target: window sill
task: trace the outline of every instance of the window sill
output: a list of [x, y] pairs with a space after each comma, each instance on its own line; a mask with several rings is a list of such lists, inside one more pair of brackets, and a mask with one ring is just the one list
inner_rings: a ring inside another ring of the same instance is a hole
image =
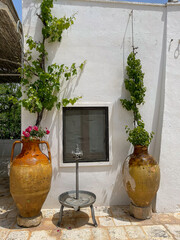
[[[112, 164], [109, 160], [108, 162], [81, 162], [79, 163], [79, 167], [91, 167], [106, 166], [112, 166]], [[65, 167], [65, 168], [69, 167], [73, 167], [77, 166], [74, 164], [76, 163], [74, 160], [74, 163], [64, 163], [60, 162], [60, 167]]]

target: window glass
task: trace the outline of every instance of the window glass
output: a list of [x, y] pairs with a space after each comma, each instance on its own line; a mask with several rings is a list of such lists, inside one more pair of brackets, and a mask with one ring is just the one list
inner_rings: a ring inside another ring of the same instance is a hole
[[79, 147], [83, 152], [83, 158], [81, 161], [85, 162], [108, 161], [109, 157], [108, 142], [109, 142], [108, 135], [108, 107], [67, 107], [63, 109], [63, 162], [74, 162], [72, 155], [72, 150], [75, 150], [77, 143]]

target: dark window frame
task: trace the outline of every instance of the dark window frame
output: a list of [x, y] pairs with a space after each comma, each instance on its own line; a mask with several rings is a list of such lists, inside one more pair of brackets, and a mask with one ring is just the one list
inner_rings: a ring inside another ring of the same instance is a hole
[[[64, 152], [65, 146], [65, 142], [66, 138], [65, 133], [66, 126], [65, 125], [65, 112], [72, 109], [73, 110], [84, 110], [82, 111], [88, 110], [86, 111], [93, 110], [97, 110], [97, 109], [106, 111], [105, 112], [105, 127], [104, 131], [105, 135], [105, 152], [106, 158], [104, 159], [96, 159], [97, 153], [87, 155], [92, 158], [94, 159], [83, 159], [79, 161], [84, 163], [87, 162], [95, 163], [96, 162], [109, 162], [109, 107], [105, 106], [82, 106], [75, 107], [75, 106], [73, 107], [63, 107], [63, 147], [63, 163], [74, 163], [74, 161], [72, 157], [72, 154], [66, 154], [67, 157], [68, 155], [68, 160], [65, 160], [65, 151]], [[82, 146], [80, 146], [82, 150], [87, 147], [88, 147], [88, 144], [85, 144], [83, 141], [84, 145]], [[84, 124], [82, 124], [81, 128], [87, 129], [87, 126]], [[88, 134], [89, 131], [83, 131], [83, 133]], [[83, 121], [86, 122], [87, 124], [87, 121]], [[82, 118], [84, 117], [82, 116], [81, 116]], [[87, 138], [88, 140], [88, 137]]]

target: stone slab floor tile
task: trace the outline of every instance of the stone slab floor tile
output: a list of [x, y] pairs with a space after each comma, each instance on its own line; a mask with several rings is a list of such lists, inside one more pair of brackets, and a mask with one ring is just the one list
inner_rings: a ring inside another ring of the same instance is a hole
[[9, 210], [12, 205], [13, 207], [14, 202], [12, 198], [10, 197], [3, 197], [5, 198], [0, 198], [0, 207], [3, 209]]
[[128, 235], [129, 239], [133, 240], [135, 239], [139, 240], [143, 240], [148, 239], [146, 234], [145, 234], [141, 228], [142, 227], [136, 226], [125, 226], [125, 229]]
[[86, 208], [81, 208], [80, 211], [74, 211], [73, 213], [73, 217], [77, 218], [81, 218], [85, 217], [83, 218], [91, 217], [91, 212], [90, 207]]
[[113, 217], [119, 217], [129, 215], [129, 211], [127, 206], [112, 206], [111, 205], [110, 210], [112, 213]]
[[53, 231], [47, 231], [43, 230], [41, 231], [34, 231], [32, 232], [30, 237], [29, 240], [56, 240], [61, 238], [59, 237], [58, 239], [57, 236], [53, 236], [55, 235], [51, 232]]
[[68, 218], [70, 217], [66, 218], [64, 217], [62, 220], [60, 227], [62, 229], [72, 229], [76, 228], [76, 219], [74, 218]]
[[62, 231], [62, 235], [60, 239], [63, 240], [92, 240], [92, 234], [90, 229], [80, 229], [76, 230], [72, 229], [74, 230], [64, 230]]
[[175, 218], [180, 220], [180, 212], [176, 213], [174, 213], [174, 216]]
[[111, 240], [125, 240], [129, 239], [127, 237], [127, 235], [123, 227], [111, 227], [113, 228], [108, 228], [109, 235]]
[[139, 226], [144, 225], [151, 225], [155, 224], [155, 221], [154, 223], [153, 218], [148, 219], [144, 220], [140, 220], [135, 218], [131, 216], [129, 216], [129, 218], [132, 223], [132, 225], [141, 225]]
[[156, 217], [159, 222], [159, 223], [164, 224], [173, 224], [177, 223], [178, 220], [175, 218], [173, 213], [168, 213], [170, 214], [156, 214]]
[[131, 221], [130, 220], [127, 216], [122, 216], [120, 217], [114, 217], [113, 220], [116, 226], [119, 226], [132, 225]]
[[42, 212], [41, 210], [43, 217], [43, 218], [47, 218], [52, 219], [56, 212], [54, 209], [42, 209]]
[[86, 228], [90, 228], [88, 227], [93, 228], [94, 228], [94, 226], [92, 218], [86, 218], [82, 217], [84, 218], [76, 218], [75, 221], [75, 227], [78, 228], [85, 227]]
[[17, 209], [13, 209], [9, 211], [8, 210], [8, 214], [7, 218], [16, 218], [18, 214], [18, 210]]
[[5, 191], [6, 192], [1, 192], [1, 189], [0, 191], [0, 198], [7, 197], [7, 198], [11, 197], [9, 190]]
[[65, 218], [65, 216], [69, 217], [73, 217], [74, 211], [72, 208], [67, 208], [65, 207], [63, 211], [63, 215]]
[[[66, 208], [63, 212], [63, 218], [69, 218], [67, 217], [74, 218], [87, 218], [91, 217], [90, 208], [89, 209], [85, 208], [80, 209], [79, 211], [75, 211], [71, 209], [67, 210]], [[56, 213], [54, 217], [56, 217], [57, 214], [58, 217], [56, 218], [59, 218], [59, 213]]]
[[99, 220], [100, 226], [105, 226], [103, 227], [111, 226], [115, 226], [115, 225], [111, 217], [99, 217]]
[[8, 213], [6, 210], [0, 209], [0, 219], [2, 219], [6, 218], [6, 217]]
[[0, 184], [0, 193], [8, 193], [9, 191], [9, 184], [5, 183], [1, 183], [3, 184]]
[[9, 232], [9, 230], [5, 229], [0, 229], [0, 240], [5, 240], [6, 237]]
[[166, 224], [165, 226], [167, 227], [171, 234], [172, 233], [174, 235], [175, 239], [180, 240], [180, 224]]
[[112, 216], [112, 214], [110, 208], [111, 207], [105, 206], [96, 206], [98, 207], [94, 207], [95, 216], [100, 217], [108, 216]]
[[57, 223], [58, 223], [58, 219], [50, 220], [52, 219], [43, 219], [41, 223], [41, 225], [40, 225], [38, 230], [54, 230], [58, 228]]
[[109, 240], [110, 239], [109, 236], [107, 229], [103, 228], [93, 228], [92, 230], [93, 240]]
[[6, 228], [7, 229], [11, 228], [14, 224], [16, 220], [17, 219], [12, 218], [6, 219], [7, 218], [3, 219], [0, 219], [0, 229]]
[[[79, 218], [68, 218], [70, 217], [66, 218], [64, 217], [62, 220], [60, 228], [64, 229], [68, 229], [83, 228], [93, 228], [94, 226], [92, 218], [83, 218], [85, 217]], [[56, 225], [54, 220], [53, 222], [57, 227], [57, 223]]]
[[156, 240], [157, 238], [157, 240], [161, 239], [163, 240], [167, 239], [169, 240], [174, 238], [170, 235], [170, 234], [166, 229], [164, 226], [160, 225], [155, 225], [151, 226], [142, 226], [142, 227], [144, 231], [148, 236], [148, 239], [152, 240]]
[[28, 240], [30, 234], [29, 231], [11, 231], [8, 235], [6, 239], [7, 240]]

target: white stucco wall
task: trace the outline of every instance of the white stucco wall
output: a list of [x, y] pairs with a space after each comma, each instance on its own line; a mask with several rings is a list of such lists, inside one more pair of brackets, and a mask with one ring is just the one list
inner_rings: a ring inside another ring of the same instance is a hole
[[160, 156], [159, 160], [161, 169], [161, 182], [159, 191], [157, 195], [157, 199], [156, 204], [158, 211], [163, 212], [180, 211], [180, 166], [179, 162], [180, 158], [180, 153], [179, 149], [180, 143], [180, 80], [179, 82], [180, 74], [180, 10], [180, 4], [168, 4], [167, 9], [167, 31], [166, 48], [163, 50], [166, 51], [165, 78], [164, 87], [165, 85], [164, 102], [164, 106], [162, 126], [162, 135]]
[[[177, 109], [178, 102], [173, 103], [179, 98], [178, 94], [169, 93], [171, 88], [176, 92], [178, 87], [177, 75], [179, 76], [178, 68], [179, 58], [175, 59], [173, 53], [178, 45], [172, 42], [173, 47], [169, 53], [167, 43], [171, 37], [171, 25], [175, 25], [171, 19], [176, 13], [179, 18], [179, 10], [168, 12], [168, 29], [167, 25], [167, 9], [173, 9], [173, 3], [168, 8], [164, 5], [141, 4], [101, 1], [94, 1], [58, 0], [54, 5], [53, 13], [58, 17], [69, 16], [77, 12], [75, 24], [66, 32], [64, 32], [61, 43], [48, 44], [49, 56], [49, 63], [55, 62], [59, 64], [64, 63], [68, 65], [74, 62], [79, 63], [85, 60], [87, 61], [83, 74], [68, 91], [71, 96], [83, 96], [78, 105], [95, 106], [93, 105], [109, 106], [110, 146], [110, 165], [99, 165], [93, 166], [89, 164], [80, 167], [80, 189], [91, 191], [95, 193], [97, 197], [96, 205], [124, 205], [130, 203], [123, 186], [121, 170], [123, 162], [127, 155], [132, 149], [126, 139], [124, 127], [127, 123], [131, 127], [131, 116], [120, 104], [119, 99], [124, 97], [126, 93], [123, 84], [127, 57], [132, 49], [132, 27], [130, 14], [133, 8], [134, 22], [134, 42], [138, 49], [138, 56], [141, 60], [145, 76], [144, 80], [147, 91], [145, 100], [146, 104], [140, 109], [148, 131], [153, 130], [156, 134], [150, 148], [150, 153], [155, 156], [158, 162], [160, 157], [160, 164], [162, 175], [161, 184], [157, 198], [157, 211], [164, 211], [169, 210], [167, 203], [171, 199], [166, 188], [173, 171], [178, 171], [178, 155], [175, 151], [177, 134], [173, 135], [178, 129], [177, 119], [180, 114]], [[65, 191], [75, 189], [75, 167], [60, 167], [62, 148], [62, 128], [61, 113], [55, 109], [45, 114], [42, 124], [50, 129], [51, 133], [48, 140], [51, 146], [53, 170], [52, 187], [43, 208], [59, 208], [58, 195]], [[39, 5], [37, 1], [23, 0], [23, 17], [24, 35], [28, 34], [38, 40], [40, 36], [41, 25], [36, 15]], [[35, 116], [22, 109], [22, 129], [35, 122]], [[171, 187], [172, 193], [176, 188], [177, 194], [171, 207], [172, 212], [177, 210], [178, 197], [180, 193], [177, 183], [173, 178]], [[171, 146], [174, 162], [170, 170], [169, 165], [173, 160], [169, 160], [169, 146]], [[177, 29], [173, 27], [173, 32], [176, 36], [176, 43], [178, 38]], [[173, 84], [169, 83], [173, 75]], [[171, 131], [167, 131], [171, 122]], [[166, 135], [170, 132], [171, 138]], [[178, 25], [178, 19], [174, 23]], [[167, 179], [167, 168], [169, 174]], [[166, 58], [166, 48], [167, 50], [167, 61]], [[166, 98], [167, 93], [171, 94]], [[175, 67], [175, 73], [172, 72]]]

